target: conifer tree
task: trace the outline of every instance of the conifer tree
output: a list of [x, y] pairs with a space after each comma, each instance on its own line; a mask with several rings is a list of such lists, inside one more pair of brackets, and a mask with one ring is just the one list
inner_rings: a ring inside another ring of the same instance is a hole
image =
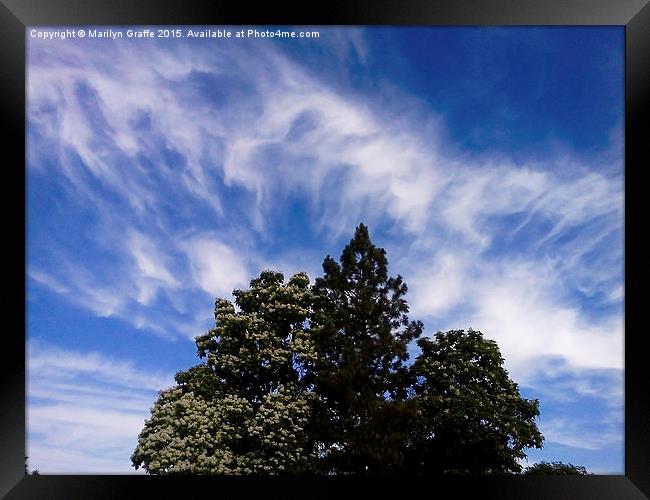
[[406, 365], [408, 344], [422, 333], [421, 322], [410, 322], [407, 316], [408, 306], [404, 297], [408, 289], [401, 276], [388, 277], [386, 252], [372, 243], [366, 226], [360, 224], [337, 262], [328, 255], [323, 263], [324, 276], [316, 280], [314, 287], [314, 311], [312, 317], [312, 336], [318, 359], [310, 368], [310, 376], [317, 399], [311, 431], [320, 455], [322, 471], [329, 473], [386, 473], [398, 471], [402, 468], [408, 427], [414, 415], [415, 407], [408, 399], [409, 371]]

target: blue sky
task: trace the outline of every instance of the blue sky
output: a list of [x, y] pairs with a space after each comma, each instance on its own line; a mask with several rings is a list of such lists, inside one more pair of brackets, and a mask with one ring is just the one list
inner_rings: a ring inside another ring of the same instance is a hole
[[43, 472], [133, 472], [128, 459], [158, 391], [172, 384], [174, 373], [197, 363], [193, 339], [213, 325], [214, 297], [226, 297], [268, 267], [289, 274], [304, 270], [314, 280], [327, 253], [338, 257], [359, 222], [368, 224], [373, 241], [387, 250], [391, 274], [401, 273], [409, 287], [410, 318], [424, 321], [426, 334], [454, 328], [475, 328], [499, 343], [509, 371], [525, 397], [541, 399], [539, 426], [546, 439], [543, 450], [529, 450], [529, 461], [558, 460], [580, 464], [597, 473], [623, 473], [623, 180], [624, 30], [619, 27], [458, 28], [374, 27], [370, 28], [317, 28], [321, 37], [305, 39], [37, 39], [28, 37], [27, 283], [28, 449], [31, 465]]

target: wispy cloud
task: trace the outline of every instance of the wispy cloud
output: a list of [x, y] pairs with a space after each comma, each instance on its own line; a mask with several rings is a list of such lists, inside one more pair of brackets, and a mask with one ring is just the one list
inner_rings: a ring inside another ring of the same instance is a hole
[[127, 246], [135, 261], [141, 278], [138, 282], [138, 294], [137, 301], [145, 305], [149, 303], [156, 291], [158, 285], [171, 288], [177, 288], [179, 284], [178, 280], [173, 276], [166, 266], [162, 257], [152, 241], [139, 232], [134, 231], [129, 235]]
[[228, 297], [235, 288], [245, 287], [250, 280], [251, 276], [242, 255], [222, 242], [204, 235], [195, 237], [183, 243], [183, 247], [191, 261], [195, 280], [201, 289], [214, 296]]
[[622, 322], [616, 314], [606, 321], [593, 322], [582, 317], [578, 308], [565, 305], [560, 297], [562, 282], [552, 264], [507, 262], [494, 269], [494, 273], [477, 286], [474, 305], [476, 310], [467, 320], [473, 325], [480, 325], [487, 335], [498, 340], [510, 365], [521, 376], [532, 367], [527, 366], [532, 360], [552, 355], [560, 356], [573, 366], [580, 368], [623, 368]]
[[28, 452], [32, 466], [44, 473], [133, 473], [129, 459], [135, 445], [135, 439], [142, 428], [158, 391], [171, 385], [173, 381], [170, 374], [152, 373], [136, 368], [132, 363], [113, 359], [96, 353], [67, 350], [52, 344], [36, 341], [28, 344], [28, 374], [27, 392], [30, 403], [27, 412]]
[[[471, 326], [498, 341], [513, 377], [539, 392], [548, 387], [539, 373], [565, 373], [569, 386], [555, 389], [586, 396], [594, 376], [623, 369], [623, 203], [621, 127], [614, 127], [600, 155], [580, 156], [557, 140], [541, 161], [538, 153], [527, 158], [465, 152], [445, 142], [445, 115], [434, 106], [388, 83], [377, 83], [364, 94], [347, 84], [351, 65], [366, 71], [374, 56], [362, 29], [324, 30], [317, 49], [306, 49], [308, 64], [301, 64], [275, 43], [203, 44], [184, 41], [167, 46], [148, 41], [32, 41], [29, 46], [29, 199], [40, 200], [38, 186], [53, 186], [80, 221], [51, 220], [31, 225], [48, 238], [31, 253], [28, 272], [31, 285], [48, 289], [96, 315], [120, 317], [141, 329], [169, 337], [194, 337], [211, 316], [214, 296], [229, 297], [233, 288], [242, 287], [263, 268], [277, 266], [288, 274], [305, 269], [317, 275], [326, 249], [340, 249], [360, 221], [367, 223], [376, 242], [387, 249], [392, 269], [407, 279], [412, 317], [425, 320], [427, 332]], [[622, 405], [621, 393], [607, 391], [610, 400]], [[322, 59], [331, 61], [318, 72], [310, 70]], [[564, 421], [558, 419], [550, 429], [558, 435]], [[299, 229], [287, 230], [287, 220], [294, 220]], [[561, 359], [561, 370], [547, 360]], [[61, 387], [47, 387], [61, 396]]]
[[112, 360], [98, 353], [81, 353], [38, 343], [28, 345], [29, 367], [31, 372], [45, 378], [55, 377], [64, 380], [83, 375], [87, 375], [101, 381], [127, 388], [134, 388], [152, 390], [158, 390], [170, 382], [169, 377], [143, 373], [134, 368], [132, 364], [124, 361]]
[[[521, 166], [502, 158], [450, 156], [440, 149], [440, 118], [432, 108], [427, 114], [410, 106], [381, 108], [372, 98], [352, 97], [330, 87], [270, 46], [205, 49], [180, 43], [174, 50], [151, 44], [110, 46], [94, 45], [92, 61], [79, 43], [58, 49], [68, 57], [47, 62], [41, 58], [46, 45], [33, 46], [30, 70], [30, 106], [34, 126], [65, 150], [74, 150], [83, 163], [63, 172], [77, 181], [89, 172], [114, 193], [126, 194], [131, 207], [145, 206], [162, 229], [145, 235], [132, 229], [126, 246], [138, 267], [129, 277], [132, 293], [120, 289], [118, 306], [95, 283], [89, 302], [109, 315], [130, 300], [148, 305], [158, 291], [194, 284], [211, 295], [225, 295], [255, 274], [249, 264], [262, 260], [252, 245], [246, 249], [247, 258], [219, 237], [185, 237], [210, 231], [194, 218], [189, 226], [175, 227], [175, 219], [163, 210], [167, 193], [178, 198], [178, 212], [197, 199], [214, 209], [215, 224], [226, 228], [236, 216], [246, 215], [261, 240], [268, 239], [276, 207], [294, 197], [308, 200], [313, 224], [328, 241], [336, 241], [362, 219], [374, 226], [390, 222], [401, 240], [394, 247], [410, 241], [412, 251], [397, 250], [411, 284], [413, 312], [435, 318], [463, 305], [464, 320], [500, 341], [511, 363], [524, 369], [538, 355], [560, 355], [580, 367], [622, 367], [621, 311], [594, 324], [558, 292], [570, 285], [583, 294], [613, 294], [621, 279], [622, 251], [615, 238], [622, 233], [621, 176], [608, 177], [571, 158], [559, 156]], [[168, 266], [157, 250], [164, 246], [189, 258], [189, 265]], [[62, 120], [61, 128], [51, 127], [43, 110], [46, 104], [60, 110], [52, 119]], [[515, 254], [505, 258], [490, 253], [496, 246]], [[362, 38], [356, 33], [345, 42], [363, 48]], [[84, 188], [96, 195], [98, 188], [88, 181]], [[254, 57], [259, 65], [245, 64]]]
[[540, 430], [544, 434], [546, 441], [576, 448], [588, 450], [601, 450], [612, 445], [622, 445], [623, 441], [622, 427], [620, 425], [606, 429], [594, 424], [599, 424], [602, 422], [584, 419], [568, 418], [556, 418], [549, 421], [542, 420], [540, 424]]

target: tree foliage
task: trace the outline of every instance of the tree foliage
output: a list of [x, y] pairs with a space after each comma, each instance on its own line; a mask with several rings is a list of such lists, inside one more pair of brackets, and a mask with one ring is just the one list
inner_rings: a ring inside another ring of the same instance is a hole
[[410, 465], [413, 471], [471, 473], [518, 472], [522, 469], [517, 460], [526, 457], [524, 450], [530, 447], [542, 448], [543, 438], [534, 421], [539, 414], [539, 401], [522, 398], [515, 383], [509, 378], [496, 342], [484, 338], [481, 332], [470, 329], [438, 332], [433, 339], [423, 338], [417, 342], [422, 352], [415, 361], [413, 369], [416, 378], [415, 393], [420, 412], [415, 429], [415, 442]]
[[306, 391], [299, 372], [300, 363], [315, 356], [313, 347], [303, 328], [309, 310], [310, 296], [308, 276], [296, 274], [285, 285], [283, 274], [266, 271], [251, 282], [250, 290], [237, 290], [233, 292], [237, 309], [229, 300], [217, 299], [215, 306], [216, 327], [196, 340], [198, 354], [205, 362], [176, 375], [176, 386], [161, 393], [138, 439], [138, 445], [132, 456], [133, 465], [158, 474], [267, 474], [288, 471], [297, 472], [309, 468], [314, 457], [304, 432], [310, 408], [310, 394]]
[[408, 288], [400, 276], [388, 277], [386, 252], [372, 244], [366, 227], [361, 223], [350, 242], [344, 249], [338, 263], [328, 255], [323, 263], [324, 276], [316, 280], [314, 288], [314, 309], [311, 328], [317, 355], [311, 371], [317, 405], [311, 428], [322, 455], [321, 465], [326, 472], [346, 473], [395, 471], [402, 466], [407, 427], [414, 414], [414, 405], [405, 398], [409, 371], [404, 363], [408, 358], [407, 345], [422, 333], [422, 323], [407, 320], [408, 306], [404, 298]]
[[[539, 401], [523, 399], [505, 369], [497, 344], [471, 329], [437, 333], [433, 339], [422, 337], [422, 322], [408, 320], [407, 287], [401, 276], [389, 277], [386, 252], [371, 242], [367, 227], [361, 224], [337, 261], [327, 255], [323, 263], [323, 275], [311, 285], [305, 273], [294, 274], [286, 283], [281, 273], [266, 270], [250, 282], [250, 289], [233, 291], [234, 302], [218, 298], [215, 303], [215, 327], [195, 340], [200, 364], [176, 374], [174, 387], [160, 392], [131, 457], [133, 466], [154, 474], [244, 474], [317, 473], [325, 474], [421, 472], [474, 473], [518, 472], [527, 447], [542, 447], [543, 438], [534, 422], [539, 413]], [[416, 340], [421, 353], [409, 365], [409, 350]]]
[[560, 461], [546, 462], [548, 461], [543, 461], [528, 467], [524, 470], [524, 474], [543, 475], [586, 475], [588, 470], [583, 466], [577, 466], [570, 463], [566, 464]]

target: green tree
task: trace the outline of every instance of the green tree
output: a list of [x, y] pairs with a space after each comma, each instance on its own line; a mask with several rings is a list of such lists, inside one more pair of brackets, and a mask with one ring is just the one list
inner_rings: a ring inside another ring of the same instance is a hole
[[[200, 364], [176, 374], [176, 385], [161, 392], [140, 435], [132, 459], [133, 466], [155, 474], [264, 474], [313, 472], [329, 474], [370, 473], [498, 473], [521, 472], [518, 461], [525, 457], [525, 448], [542, 446], [543, 438], [534, 422], [539, 413], [539, 401], [523, 399], [506, 371], [497, 345], [474, 330], [438, 332], [433, 339], [421, 338], [422, 322], [408, 320], [407, 288], [401, 276], [389, 277], [386, 252], [372, 243], [366, 227], [361, 223], [337, 262], [329, 256], [323, 261], [323, 274], [311, 287], [307, 275], [299, 272], [285, 284], [283, 274], [267, 270], [251, 281], [249, 290], [234, 290], [235, 303], [221, 299], [215, 301], [215, 328], [195, 339]], [[408, 350], [414, 339], [422, 352], [409, 367]]]
[[337, 262], [328, 255], [323, 263], [324, 276], [316, 280], [314, 287], [314, 311], [311, 318], [312, 338], [316, 348], [316, 361], [309, 365], [307, 380], [312, 383], [317, 396], [313, 418], [309, 429], [319, 453], [321, 471], [328, 473], [396, 472], [402, 469], [408, 428], [415, 414], [415, 405], [408, 399], [409, 371], [406, 365], [408, 344], [422, 333], [422, 323], [407, 320], [408, 306], [404, 297], [408, 289], [401, 276], [388, 277], [386, 252], [372, 243], [366, 226], [360, 224]]
[[309, 279], [304, 273], [295, 275], [285, 285], [282, 273], [266, 271], [250, 282], [250, 290], [234, 290], [236, 307], [228, 300], [217, 299], [215, 305], [216, 328], [196, 338], [198, 354], [204, 362], [176, 375], [176, 386], [161, 392], [139, 437], [137, 446], [131, 458], [135, 468], [143, 467], [148, 473], [165, 474], [269, 474], [310, 470], [314, 457], [304, 429], [309, 419], [311, 395], [302, 381], [300, 365], [315, 356], [314, 349], [304, 328], [311, 302]]
[[583, 466], [577, 466], [570, 463], [566, 464], [560, 461], [556, 461], [550, 462], [543, 461], [528, 467], [524, 470], [523, 474], [542, 475], [586, 475], [588, 470]]
[[524, 450], [530, 447], [542, 448], [543, 438], [534, 421], [539, 414], [539, 400], [526, 400], [520, 396], [517, 384], [509, 378], [496, 342], [483, 338], [481, 332], [470, 329], [438, 332], [434, 339], [422, 338], [417, 342], [422, 351], [415, 361], [412, 368], [416, 381], [414, 390], [420, 414], [414, 427], [414, 442], [409, 459], [409, 468], [414, 472], [439, 473], [470, 473], [474, 474], [520, 472], [518, 461], [526, 456]]

